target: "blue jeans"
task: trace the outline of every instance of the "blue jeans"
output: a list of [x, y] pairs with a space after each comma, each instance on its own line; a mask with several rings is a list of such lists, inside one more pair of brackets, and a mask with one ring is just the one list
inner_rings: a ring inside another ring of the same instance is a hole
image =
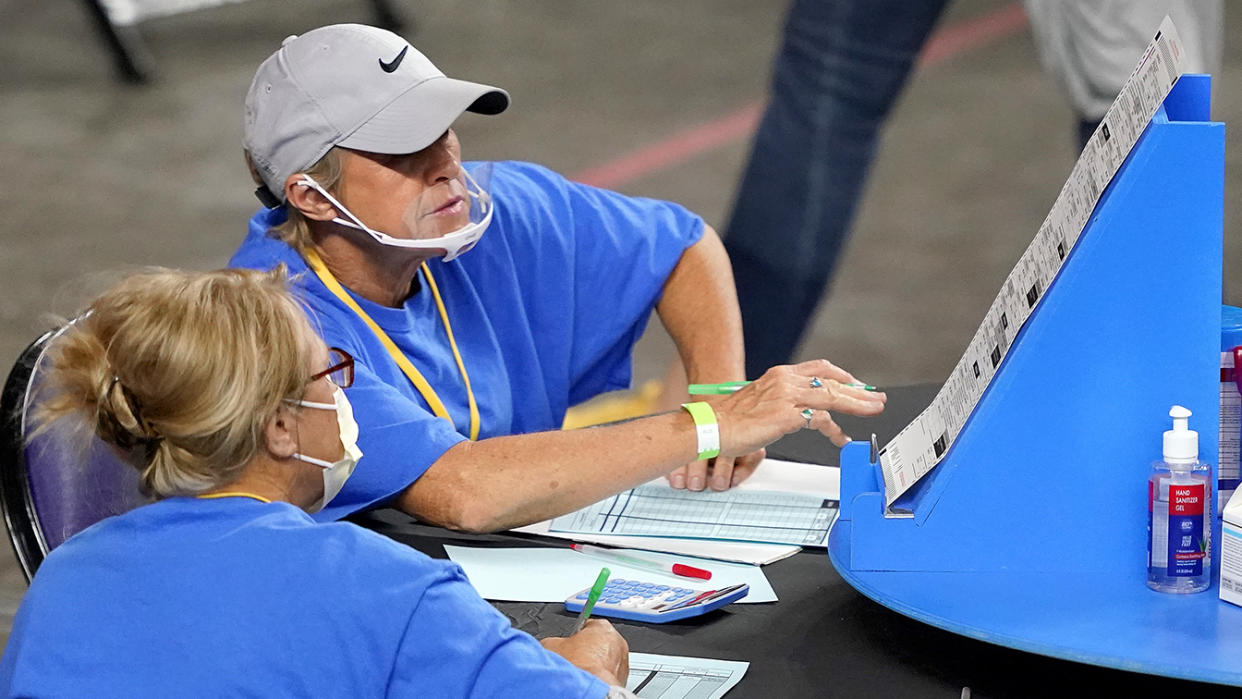
[[725, 236], [739, 295], [745, 336], [747, 377], [757, 379], [769, 366], [789, 362], [828, 283], [848, 234], [875, 150], [877, 136], [946, 0], [794, 0], [786, 22], [783, 44], [775, 62], [770, 101], [758, 129]]

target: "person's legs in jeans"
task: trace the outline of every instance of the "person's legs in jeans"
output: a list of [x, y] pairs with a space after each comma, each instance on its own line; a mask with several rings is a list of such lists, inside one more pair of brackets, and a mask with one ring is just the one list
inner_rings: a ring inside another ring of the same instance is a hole
[[771, 99], [757, 132], [725, 238], [737, 284], [744, 326], [747, 377], [756, 378], [772, 365], [789, 362], [828, 282], [850, 228], [875, 148], [877, 136], [946, 0], [794, 0], [786, 22], [783, 45], [775, 61]]

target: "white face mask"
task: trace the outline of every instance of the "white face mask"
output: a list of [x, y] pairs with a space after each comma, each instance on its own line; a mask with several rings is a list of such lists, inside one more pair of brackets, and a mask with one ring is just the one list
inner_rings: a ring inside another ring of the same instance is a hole
[[449, 261], [470, 250], [479, 240], [489, 225], [494, 211], [494, 206], [486, 186], [490, 183], [491, 163], [485, 163], [476, 169], [483, 186], [464, 168], [460, 169], [469, 206], [469, 221], [463, 226], [447, 234], [431, 238], [424, 237], [426, 225], [421, 223], [427, 214], [422, 195], [409, 205], [402, 218], [408, 237], [395, 237], [371, 228], [365, 224], [308, 175], [302, 174], [299, 185], [312, 188], [326, 198], [346, 219], [339, 216], [332, 219], [334, 223], [366, 232], [382, 245], [414, 249], [445, 249], [444, 260]]
[[300, 400], [290, 402], [309, 408], [335, 411], [337, 416], [340, 438], [344, 448], [344, 453], [341, 459], [331, 462], [298, 453], [292, 454], [293, 458], [321, 467], [323, 471], [323, 496], [307, 510], [311, 513], [318, 512], [336, 496], [352, 473], [363, 454], [357, 445], [358, 426], [353, 416], [352, 407], [341, 388], [335, 387], [333, 397], [335, 403], [329, 404]]

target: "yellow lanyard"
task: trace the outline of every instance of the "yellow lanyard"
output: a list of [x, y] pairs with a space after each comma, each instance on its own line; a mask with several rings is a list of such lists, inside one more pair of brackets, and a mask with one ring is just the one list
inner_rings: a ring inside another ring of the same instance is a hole
[[[357, 303], [331, 274], [316, 251], [308, 248], [303, 255], [311, 268], [325, 286], [354, 312], [372, 331], [399, 367], [422, 396], [435, 415], [452, 423], [452, 419], [436, 392], [390, 337]], [[480, 419], [477, 404], [466, 369], [456, 343], [447, 312], [436, 284], [425, 262], [421, 267], [443, 322], [453, 355], [462, 377], [467, 395], [470, 416], [469, 439], [477, 440], [480, 427]]]
[[250, 493], [238, 491], [232, 491], [228, 492], [224, 492], [203, 494], [196, 496], [199, 499], [211, 499], [233, 497], [242, 497], [251, 498], [267, 504], [271, 503], [270, 499]]

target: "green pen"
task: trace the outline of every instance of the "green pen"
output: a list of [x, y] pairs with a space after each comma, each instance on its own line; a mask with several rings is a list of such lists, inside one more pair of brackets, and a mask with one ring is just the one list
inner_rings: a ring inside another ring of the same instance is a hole
[[610, 576], [610, 568], [604, 567], [600, 572], [595, 583], [589, 592], [588, 597], [578, 617], [575, 633], [581, 632], [588, 618], [600, 596]]
[[[752, 382], [748, 381], [739, 381], [714, 384], [690, 384], [687, 392], [691, 395], [723, 395], [735, 392]], [[861, 383], [849, 383], [841, 385], [868, 391], [874, 391], [879, 390], [874, 386]]]
[[734, 382], [729, 382], [713, 384], [690, 384], [687, 392], [691, 395], [720, 395], [729, 394], [735, 392], [744, 386], [750, 383], [749, 381], [738, 381]]

